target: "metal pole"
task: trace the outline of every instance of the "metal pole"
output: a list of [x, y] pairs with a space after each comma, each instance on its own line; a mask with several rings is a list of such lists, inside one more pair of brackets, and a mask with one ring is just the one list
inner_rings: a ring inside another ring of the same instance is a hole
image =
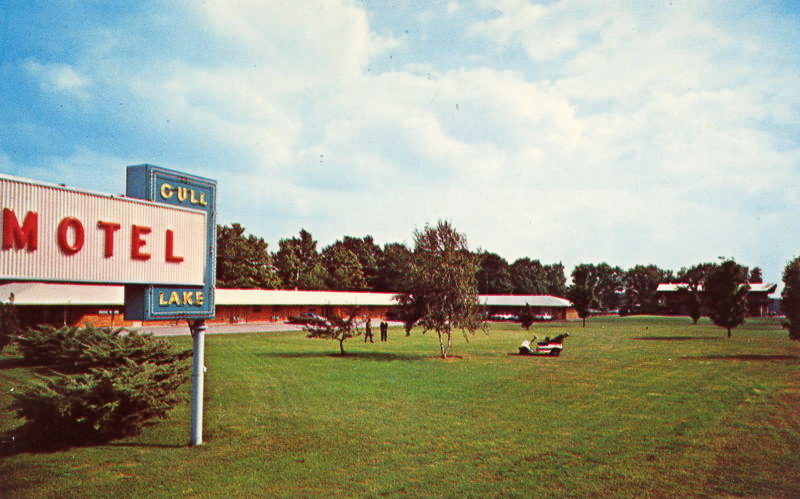
[[206, 329], [205, 320], [199, 319], [188, 321], [193, 340], [193, 354], [191, 416], [191, 432], [190, 445], [195, 446], [202, 445], [203, 396], [204, 390], [204, 337]]

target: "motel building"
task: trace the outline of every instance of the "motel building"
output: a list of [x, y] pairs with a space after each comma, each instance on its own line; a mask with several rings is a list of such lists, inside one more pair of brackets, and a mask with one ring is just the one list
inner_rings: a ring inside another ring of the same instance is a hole
[[[776, 292], [777, 283], [751, 283], [747, 294], [748, 310], [747, 315], [753, 317], [765, 317], [772, 314], [771, 308], [772, 300], [770, 295]], [[657, 298], [659, 305], [667, 315], [688, 315], [687, 307], [680, 292], [683, 289], [687, 289], [689, 285], [685, 283], [660, 283], [657, 288]], [[701, 300], [701, 315], [708, 315], [708, 307], [705, 301], [702, 284], [699, 288]]]
[[[0, 285], [0, 302], [14, 301], [24, 326], [33, 326], [38, 324], [79, 326], [90, 324], [96, 327], [126, 327], [184, 325], [182, 320], [158, 321], [127, 320], [124, 313], [124, 285], [66, 284], [35, 282], [5, 282]], [[396, 308], [395, 293], [248, 289], [231, 289], [217, 288], [215, 292], [216, 316], [207, 323], [218, 324], [284, 322], [293, 316], [309, 312], [324, 316], [330, 314], [344, 316], [357, 307], [359, 314], [378, 320], [391, 319]], [[480, 295], [480, 301], [488, 315], [501, 314], [518, 315], [527, 303], [535, 315], [550, 316], [554, 320], [573, 320], [578, 318], [570, 302], [563, 298], [547, 295]]]

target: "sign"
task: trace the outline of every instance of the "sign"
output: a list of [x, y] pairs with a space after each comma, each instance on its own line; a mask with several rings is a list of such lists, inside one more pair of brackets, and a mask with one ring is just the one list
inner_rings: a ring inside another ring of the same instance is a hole
[[145, 165], [128, 166], [126, 191], [128, 196], [144, 199], [165, 205], [203, 211], [205, 215], [205, 231], [201, 239], [194, 241], [197, 246], [205, 249], [204, 259], [203, 280], [195, 285], [172, 286], [153, 281], [153, 285], [143, 286], [126, 286], [125, 295], [126, 310], [125, 315], [127, 319], [136, 320], [204, 319], [213, 318], [215, 314], [214, 295], [216, 252], [216, 181], [152, 165]]
[[209, 213], [192, 205], [158, 204], [142, 200], [72, 188], [4, 175], [0, 176], [0, 278], [12, 280], [130, 284], [153, 284], [161, 286], [202, 286], [207, 282]]

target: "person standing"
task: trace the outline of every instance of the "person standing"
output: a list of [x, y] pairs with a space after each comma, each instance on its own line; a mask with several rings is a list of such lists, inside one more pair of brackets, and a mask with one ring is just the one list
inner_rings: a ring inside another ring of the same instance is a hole
[[384, 321], [380, 322], [381, 341], [388, 341], [388, 323]]
[[371, 329], [371, 318], [367, 317], [365, 323], [365, 333], [364, 340], [365, 344], [368, 340], [370, 343], [374, 343], [372, 330]]

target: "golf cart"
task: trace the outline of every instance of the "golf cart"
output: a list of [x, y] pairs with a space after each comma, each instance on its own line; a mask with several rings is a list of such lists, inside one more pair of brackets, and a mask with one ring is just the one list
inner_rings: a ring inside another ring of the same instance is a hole
[[[542, 341], [536, 342], [537, 337], [535, 336], [529, 341], [527, 340], [522, 343], [519, 348], [519, 355], [544, 356], [559, 356], [563, 348], [563, 342], [565, 338], [569, 336], [568, 332], [551, 339], [547, 337]], [[535, 348], [530, 347], [535, 343]]]

